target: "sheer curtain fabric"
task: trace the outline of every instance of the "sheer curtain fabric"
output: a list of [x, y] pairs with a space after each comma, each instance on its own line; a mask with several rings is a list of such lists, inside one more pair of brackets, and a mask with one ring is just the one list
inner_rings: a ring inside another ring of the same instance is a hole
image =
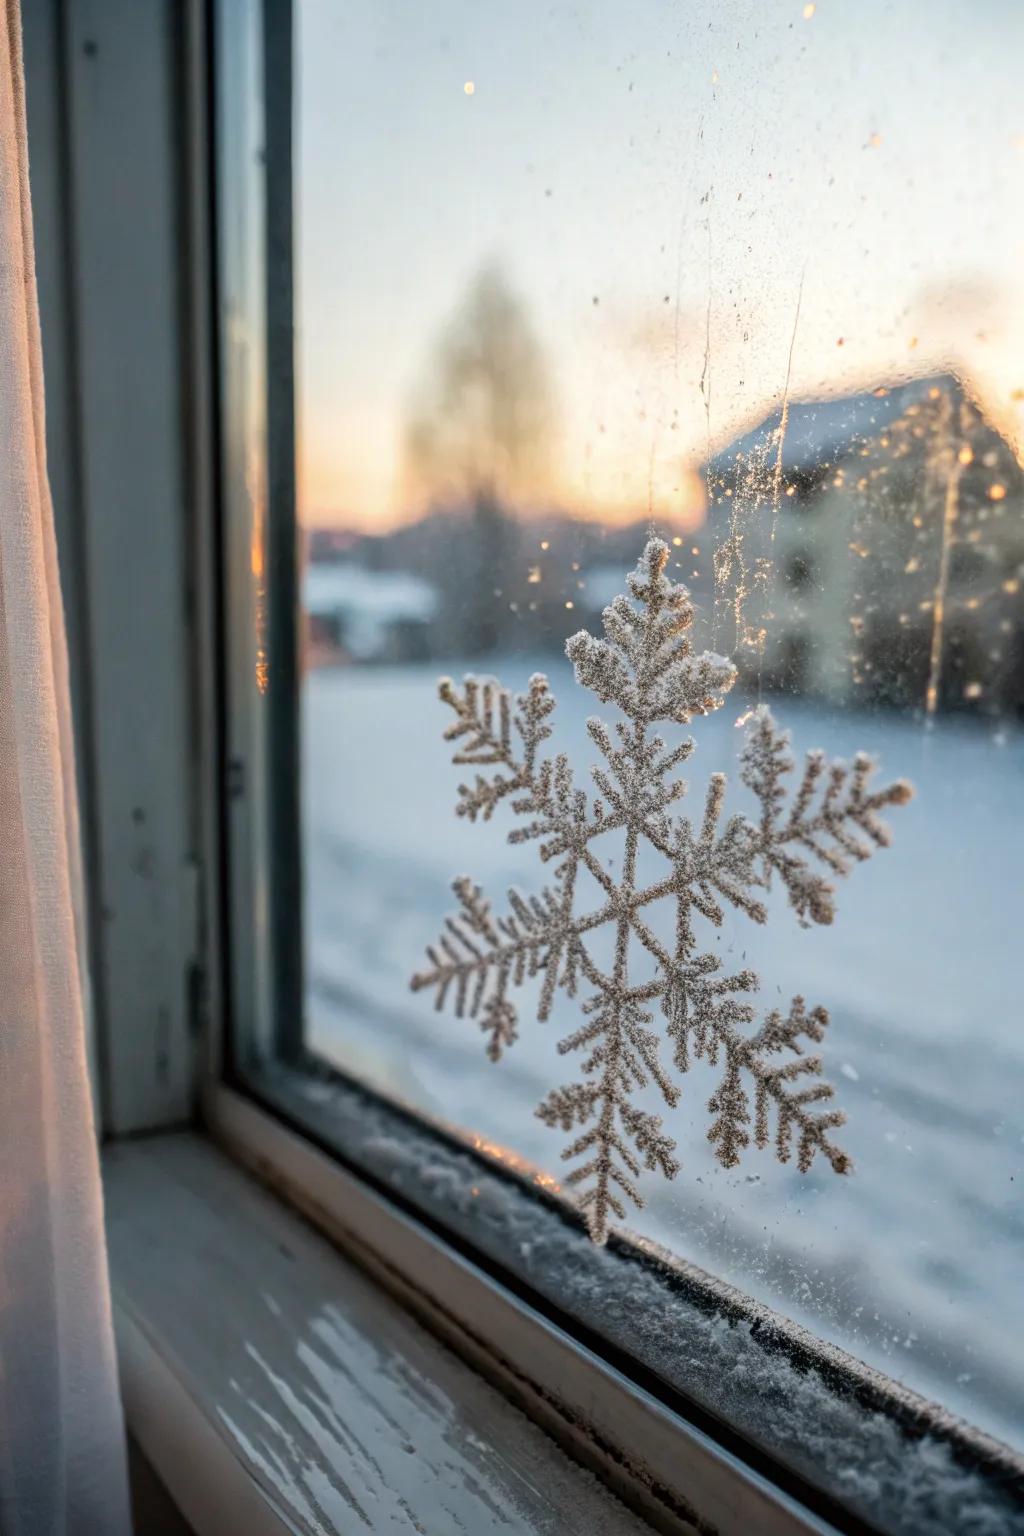
[[125, 1536], [129, 1532], [122, 1419], [116, 1379], [98, 1164], [87, 1065], [81, 965], [77, 811], [65, 636], [45, 457], [43, 384], [30, 203], [18, 0], [0, 0], [0, 1530], [7, 1536]]

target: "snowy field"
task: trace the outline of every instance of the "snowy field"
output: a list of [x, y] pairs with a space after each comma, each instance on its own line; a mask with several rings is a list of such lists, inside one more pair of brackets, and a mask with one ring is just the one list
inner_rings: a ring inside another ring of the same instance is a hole
[[[684, 1080], [680, 1106], [664, 1113], [684, 1168], [672, 1185], [645, 1173], [640, 1184], [650, 1203], [629, 1224], [1006, 1439], [1024, 1441], [1019, 1405], [1024, 1397], [1024, 1009], [1024, 737], [1015, 729], [941, 720], [932, 730], [883, 714], [841, 715], [804, 704], [772, 703], [797, 744], [849, 757], [860, 746], [881, 758], [883, 776], [912, 778], [918, 797], [889, 816], [895, 844], [840, 884], [835, 926], [803, 932], [780, 899], [763, 928], [732, 912], [721, 932], [706, 930], [732, 966], [756, 969], [766, 1009], [798, 992], [831, 1011], [825, 1068], [850, 1119], [839, 1138], [857, 1162], [854, 1176], [839, 1180], [826, 1167], [803, 1177], [751, 1148], [738, 1171], [720, 1170], [705, 1139], [712, 1071], [699, 1062]], [[452, 814], [459, 776], [440, 737], [448, 712], [437, 702], [434, 665], [423, 667], [321, 670], [306, 678], [304, 698], [304, 781], [308, 1026], [314, 1049], [439, 1119], [515, 1150], [559, 1177], [562, 1139], [533, 1116], [546, 1090], [576, 1075], [554, 1046], [576, 1023], [573, 1003], [560, 997], [552, 1022], [540, 1027], [523, 1007], [520, 1039], [498, 1067], [487, 1061], [478, 1025], [435, 1012], [429, 995], [411, 995], [407, 983], [451, 907], [450, 880], [470, 872], [502, 910], [509, 884], [530, 892], [542, 882], [535, 845], [507, 846], [508, 818], [472, 827]], [[558, 704], [554, 746], [570, 751], [578, 772], [594, 758], [583, 724], [597, 703], [574, 684], [568, 663], [514, 658], [493, 667], [504, 682], [518, 689], [537, 666], [548, 672]], [[730, 772], [729, 807], [750, 808], [736, 772], [737, 720], [750, 702], [734, 694], [716, 717], [695, 723], [690, 813], [699, 815], [708, 773]]]

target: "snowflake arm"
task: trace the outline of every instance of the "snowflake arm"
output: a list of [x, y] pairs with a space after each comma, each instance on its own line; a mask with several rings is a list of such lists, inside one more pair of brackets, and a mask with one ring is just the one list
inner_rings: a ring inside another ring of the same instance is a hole
[[794, 1133], [797, 1140], [797, 1165], [800, 1172], [808, 1171], [816, 1153], [823, 1153], [835, 1173], [847, 1174], [852, 1166], [846, 1154], [832, 1141], [828, 1133], [846, 1122], [841, 1110], [815, 1108], [833, 1098], [834, 1087], [822, 1078], [822, 1058], [804, 1054], [804, 1040], [822, 1042], [829, 1020], [824, 1007], [808, 1011], [802, 997], [794, 997], [788, 1015], [773, 1010], [754, 1036], [746, 1037], [737, 1026], [751, 1021], [753, 1010], [728, 994], [756, 986], [756, 977], [750, 971], [712, 986], [695, 987], [690, 1015], [676, 1024], [676, 1065], [685, 1072], [690, 1066], [688, 1046], [696, 1057], [716, 1066], [722, 1058], [723, 1075], [707, 1107], [714, 1119], [707, 1135], [717, 1159], [726, 1169], [738, 1166], [741, 1151], [749, 1145], [750, 1104], [741, 1074], [748, 1073], [754, 1085], [754, 1143], [759, 1150], [769, 1146], [771, 1111], [776, 1117], [775, 1152], [780, 1163], [789, 1161]]
[[646, 1203], [635, 1182], [642, 1165], [671, 1179], [679, 1170], [674, 1141], [661, 1131], [661, 1117], [640, 1111], [630, 1101], [630, 1093], [654, 1080], [670, 1108], [678, 1102], [678, 1089], [667, 1076], [658, 1058], [656, 1034], [645, 1027], [653, 1017], [615, 989], [594, 995], [582, 1010], [591, 1020], [558, 1044], [560, 1054], [591, 1048], [580, 1067], [586, 1079], [552, 1091], [538, 1107], [536, 1116], [550, 1126], [581, 1132], [562, 1153], [563, 1161], [586, 1157], [566, 1177], [570, 1186], [591, 1185], [581, 1193], [579, 1203], [595, 1241], [605, 1242], [609, 1215], [625, 1217], [623, 1196], [639, 1209]]
[[555, 707], [546, 676], [538, 673], [531, 676], [527, 692], [515, 698], [495, 680], [466, 677], [461, 692], [449, 678], [441, 679], [438, 696], [454, 711], [456, 718], [443, 734], [446, 741], [462, 743], [453, 755], [453, 764], [494, 768], [492, 775], [477, 774], [474, 783], [459, 785], [456, 813], [472, 821], [490, 819], [498, 804], [510, 795], [513, 814], [533, 818], [507, 834], [510, 844], [539, 840], [541, 858], [546, 861], [571, 851], [577, 858], [588, 840], [621, 824], [621, 817], [608, 817], [599, 801], [591, 810], [584, 792], [575, 788], [567, 756], [540, 758], [539, 749], [552, 733], [547, 720]]
[[755, 710], [741, 755], [741, 778], [761, 802], [761, 815], [753, 847], [762, 869], [761, 883], [767, 887], [773, 869], [781, 877], [802, 926], [831, 924], [835, 915], [834, 886], [804, 855], [806, 851], [840, 878], [849, 874], [855, 862], [866, 861], [876, 849], [890, 846], [890, 830], [878, 813], [886, 807], [904, 805], [914, 796], [911, 784], [900, 779], [877, 791], [869, 787], [876, 764], [866, 753], [858, 753], [851, 766], [839, 760], [828, 763], [822, 751], [807, 752], [803, 773], [787, 814], [785, 780], [795, 766], [788, 732], [780, 730], [766, 705]]
[[489, 1036], [488, 1054], [496, 1061], [517, 1036], [517, 1013], [507, 997], [508, 989], [545, 970], [545, 986], [551, 978], [562, 980], [570, 992], [574, 991], [577, 948], [574, 936], [565, 932], [562, 917], [564, 903], [558, 891], [547, 889], [538, 897], [525, 898], [515, 890], [509, 892], [510, 913], [494, 920], [490, 904], [469, 877], [460, 876], [452, 883], [461, 911], [447, 918], [440, 939], [427, 949], [428, 968], [411, 978], [412, 991], [434, 990], [436, 1010], [440, 1011], [454, 989], [454, 1016], [476, 1018]]
[[531, 788], [535, 780], [537, 749], [552, 734], [546, 720], [555, 707], [544, 674], [533, 674], [527, 692], [514, 702], [509, 692], [494, 681], [467, 677], [461, 692], [450, 678], [441, 678], [438, 689], [440, 700], [452, 709], [456, 718], [444, 732], [444, 741], [463, 743], [453, 755], [454, 764], [493, 768], [497, 771], [486, 777], [478, 773], [474, 785], [460, 784], [457, 814], [472, 820], [489, 820], [499, 802], [508, 795]]
[[601, 640], [582, 630], [566, 642], [566, 653], [574, 665], [577, 682], [593, 691], [602, 703], [615, 703], [639, 731], [662, 719], [682, 724], [720, 708], [737, 675], [733, 663], [709, 651], [694, 656], [688, 633], [695, 617], [686, 587], [670, 582], [664, 574], [668, 553], [663, 541], [651, 539], [634, 570], [626, 578], [630, 593], [641, 605], [638, 611], [624, 594], [616, 597], [601, 615], [606, 638]]

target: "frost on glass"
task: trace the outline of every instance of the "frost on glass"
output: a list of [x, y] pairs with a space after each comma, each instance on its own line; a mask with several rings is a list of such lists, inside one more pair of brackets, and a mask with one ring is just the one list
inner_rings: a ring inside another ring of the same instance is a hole
[[[795, 793], [808, 750], [853, 764], [862, 747], [915, 785], [915, 799], [892, 816], [897, 847], [843, 884], [836, 922], [800, 927], [779, 874], [754, 893], [769, 915], [762, 925], [719, 893], [721, 926], [694, 919], [718, 978], [758, 974], [758, 1019], [735, 1025], [748, 1039], [799, 995], [831, 1016], [821, 1053], [848, 1123], [829, 1132], [853, 1166], [840, 1180], [820, 1155], [806, 1173], [751, 1155], [723, 1168], [704, 1111], [725, 1070], [694, 1054], [681, 1077], [659, 997], [642, 1001], [681, 1101], [669, 1112], [656, 1081], [630, 1095], [640, 1115], [662, 1115], [680, 1177], [621, 1169], [647, 1201], [612, 1222], [706, 1269], [1006, 1438], [1019, 1440], [1024, 1361], [1022, 1074], [1021, 786], [1024, 781], [1024, 128], [1015, 60], [1024, 52], [1024, 9], [1003, 0], [797, 3], [482, 7], [458, 0], [417, 8], [306, 0], [298, 8], [299, 424], [304, 612], [303, 781], [307, 1040], [311, 1049], [567, 1195], [564, 1143], [534, 1112], [554, 1084], [589, 1079], [557, 1043], [593, 1021], [560, 987], [537, 1023], [545, 973], [523, 976], [513, 1050], [507, 1007], [492, 1007], [487, 1035], [407, 984], [445, 925], [452, 872], [468, 870], [488, 897], [517, 887], [531, 912], [556, 868], [504, 835], [526, 821], [501, 797], [486, 829], [451, 814], [452, 765], [439, 728], [436, 679], [498, 678], [513, 700], [542, 672], [557, 702], [541, 756], [609, 765], [587, 730], [594, 696], [576, 685], [564, 645], [580, 629], [594, 634], [649, 537], [668, 546], [665, 579], [688, 588], [694, 650], [729, 656], [737, 674], [721, 708], [695, 719], [694, 785], [666, 814], [688, 813], [698, 839], [709, 781], [729, 775], [722, 816], [759, 824], [759, 796], [736, 770], [746, 731], [764, 706], [790, 732]], [[664, 880], [672, 865], [644, 838], [636, 856], [640, 889]], [[670, 897], [643, 910], [658, 945], [675, 953]], [[612, 836], [589, 844], [615, 889], [623, 888], [622, 849]], [[588, 937], [601, 974], [614, 973], [614, 922]], [[575, 911], [599, 911], [601, 880], [581, 869]], [[743, 1129], [756, 1141], [756, 1088], [742, 1071], [752, 1121]]]
[[[584, 987], [583, 1024], [557, 1043], [559, 1055], [583, 1052], [582, 1078], [550, 1091], [535, 1112], [546, 1125], [577, 1133], [562, 1154], [593, 1240], [604, 1243], [610, 1215], [625, 1219], [624, 1198], [640, 1209], [646, 1204], [636, 1182], [643, 1166], [672, 1180], [681, 1167], [660, 1116], [640, 1110], [632, 1096], [653, 1081], [669, 1109], [677, 1106], [681, 1090], [661, 1061], [651, 1006], [662, 1013], [676, 1071], [688, 1072], [691, 1054], [722, 1070], [707, 1108], [713, 1120], [707, 1136], [723, 1169], [735, 1168], [750, 1140], [751, 1102], [743, 1080], [752, 1079], [754, 1144], [767, 1148], [773, 1118], [776, 1157], [788, 1163], [795, 1141], [799, 1171], [806, 1173], [819, 1152], [839, 1175], [849, 1172], [849, 1159], [832, 1137], [846, 1115], [826, 1105], [835, 1091], [806, 1045], [823, 1041], [829, 1015], [796, 995], [786, 1011], [771, 1010], [753, 1035], [754, 1007], [742, 999], [760, 986], [751, 969], [722, 976], [720, 957], [700, 947], [695, 925], [701, 919], [721, 928], [724, 901], [759, 924], [768, 918], [758, 894], [777, 875], [801, 924], [833, 922], [835, 890], [820, 866], [840, 877], [890, 839], [879, 810], [908, 802], [913, 791], [904, 780], [877, 791], [869, 786], [874, 763], [860, 751], [851, 766], [809, 751], [794, 795], [787, 805], [787, 779], [794, 767], [788, 739], [764, 705], [752, 713], [741, 755], [741, 777], [761, 805], [756, 823], [736, 814], [723, 823], [726, 776], [712, 775], [699, 828], [673, 808], [687, 792], [687, 780], [672, 775], [694, 752], [691, 736], [672, 748], [650, 729], [661, 723], [684, 725], [721, 707], [737, 676], [732, 663], [708, 650], [695, 655], [689, 636], [694, 612], [686, 588], [665, 578], [670, 546], [651, 539], [627, 585], [639, 608], [621, 594], [603, 611], [604, 640], [580, 630], [565, 645], [579, 684], [622, 712], [613, 732], [597, 717], [587, 719], [588, 734], [605, 761], [591, 770], [598, 797], [576, 786], [567, 755], [541, 756], [555, 702], [541, 673], [515, 701], [501, 686], [469, 678], [461, 691], [445, 678], [439, 696], [457, 715], [444, 738], [459, 743], [452, 761], [481, 770], [459, 790], [458, 814], [486, 821], [505, 797], [520, 821], [507, 836], [510, 843], [537, 841], [542, 862], [556, 860], [553, 883], [531, 898], [509, 890], [509, 912], [500, 918], [468, 876], [453, 882], [460, 909], [427, 952], [429, 968], [413, 977], [412, 990], [433, 989], [439, 1011], [453, 991], [455, 1014], [480, 1020], [493, 1062], [517, 1039], [517, 1015], [508, 991], [542, 973], [537, 1021], [548, 1021], [558, 987], [572, 999]], [[651, 885], [636, 879], [640, 843], [647, 842], [671, 868]], [[614, 966], [603, 971], [589, 949], [589, 935], [607, 925], [615, 927]], [[674, 903], [674, 942], [667, 948], [647, 921], [652, 903]], [[624, 837], [620, 879], [610, 876], [595, 845], [616, 832]], [[576, 877], [587, 870], [599, 886], [597, 908], [579, 911]], [[653, 980], [639, 975], [635, 948], [657, 967]]]

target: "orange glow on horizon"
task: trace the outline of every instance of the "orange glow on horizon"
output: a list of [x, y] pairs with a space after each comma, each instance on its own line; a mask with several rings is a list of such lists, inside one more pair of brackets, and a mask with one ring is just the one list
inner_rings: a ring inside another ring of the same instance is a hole
[[[545, 515], [569, 516], [614, 527], [650, 518], [684, 537], [704, 528], [707, 492], [701, 467], [709, 446], [713, 455], [759, 424], [779, 404], [776, 392], [745, 387], [719, 406], [710, 440], [694, 414], [683, 418], [665, 402], [673, 398], [666, 386], [659, 396], [657, 413], [625, 408], [625, 386], [597, 402], [577, 376], [559, 381], [562, 398], [582, 401], [579, 413], [562, 421], [545, 479], [506, 504], [525, 520], [543, 526]], [[405, 471], [402, 402], [326, 399], [304, 410], [299, 433], [299, 523], [305, 527], [384, 533], [418, 521], [430, 508]], [[989, 342], [984, 359], [950, 357], [937, 340], [921, 344], [910, 369], [904, 351], [851, 356], [849, 345], [837, 353], [831, 340], [830, 356], [844, 362], [829, 369], [830, 381], [792, 390], [791, 399], [830, 399], [871, 391], [883, 399], [891, 386], [912, 378], [951, 372], [1024, 463], [1024, 392], [1019, 385], [1018, 338], [1024, 339], [1024, 325], [1008, 333], [998, 349]]]
[[[531, 497], [509, 502], [509, 508], [524, 520], [543, 525], [545, 517], [555, 514], [619, 527], [650, 517], [689, 536], [703, 528], [706, 516], [706, 486], [697, 468], [681, 465], [678, 454], [651, 468], [645, 454], [633, 475], [621, 467], [602, 481], [591, 471], [585, 479], [557, 481], [553, 476], [549, 487], [538, 487]], [[304, 528], [343, 528], [355, 531], [384, 533], [417, 521], [429, 511], [429, 504], [415, 495], [401, 496], [393, 461], [376, 457], [342, 462], [336, 450], [319, 457], [310, 443], [300, 464], [298, 518]]]

